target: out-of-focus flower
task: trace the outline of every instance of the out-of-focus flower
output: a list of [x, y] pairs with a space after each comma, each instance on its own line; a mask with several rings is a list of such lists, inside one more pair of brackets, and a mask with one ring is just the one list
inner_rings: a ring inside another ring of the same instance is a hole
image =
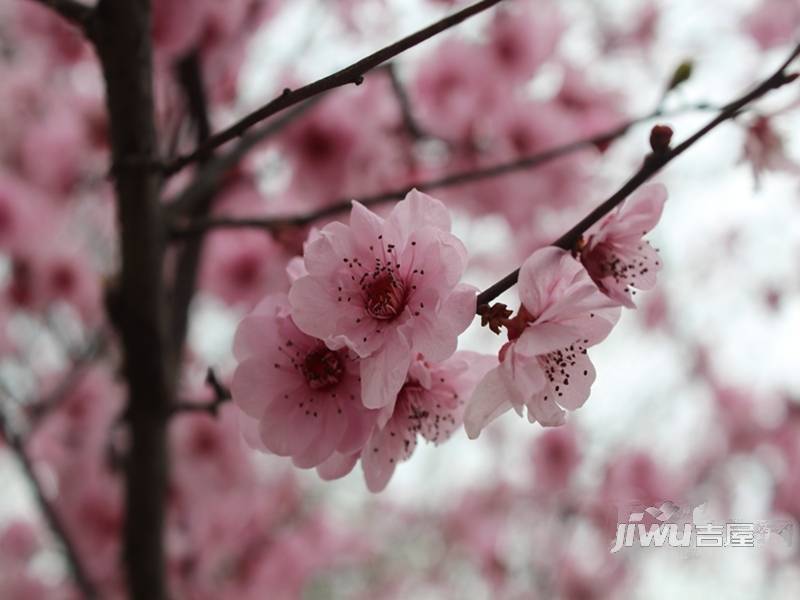
[[202, 277], [203, 289], [231, 305], [242, 305], [249, 309], [255, 306], [266, 293], [277, 292], [286, 292], [288, 288], [288, 280], [283, 268], [288, 256], [284, 249], [266, 233], [257, 231], [222, 231], [212, 233], [209, 237], [207, 250], [204, 254]]
[[578, 444], [578, 436], [573, 426], [567, 425], [563, 427], [544, 430], [534, 441], [532, 448], [532, 457], [537, 485], [548, 491], [560, 490], [566, 487], [580, 461], [580, 456]]
[[12, 277], [8, 291], [11, 301], [19, 308], [31, 311], [43, 311], [54, 304], [64, 302], [72, 306], [85, 321], [90, 322], [103, 316], [99, 309], [101, 302], [101, 291], [97, 273], [91, 269], [91, 265], [84, 254], [64, 241], [51, 246], [31, 246], [29, 250], [15, 256], [12, 265]]
[[743, 28], [756, 42], [763, 49], [768, 49], [781, 44], [789, 42], [793, 39], [800, 24], [800, 5], [794, 0], [763, 0], [745, 18], [743, 22]]
[[422, 64], [412, 85], [412, 98], [426, 129], [448, 140], [469, 140], [477, 116], [490, 112], [499, 97], [498, 88], [503, 88], [502, 82], [506, 81], [491, 64], [484, 48], [480, 45], [456, 39], [448, 39], [437, 47], [432, 56]]
[[297, 213], [302, 207], [313, 208], [344, 197], [356, 197], [405, 183], [405, 162], [401, 157], [408, 152], [409, 142], [396, 134], [403, 128], [400, 109], [390, 90], [390, 85], [386, 77], [370, 77], [360, 86], [326, 98], [291, 125], [279, 136], [277, 144], [292, 170], [287, 193], [291, 201], [290, 211]]
[[553, 5], [548, 2], [541, 2], [536, 5], [535, 11], [528, 8], [501, 10], [497, 11], [489, 28], [488, 50], [493, 65], [498, 72], [513, 80], [525, 81], [531, 78], [542, 64], [551, 56], [564, 29], [560, 16]]
[[[565, 64], [562, 85], [556, 97], [556, 101], [573, 115], [583, 135], [591, 135], [608, 130], [622, 122], [624, 115], [620, 109], [620, 98], [618, 94], [609, 89], [598, 86], [588, 80], [585, 73], [569, 64]], [[599, 149], [604, 150], [606, 145], [601, 145]]]
[[762, 174], [767, 171], [782, 171], [793, 174], [800, 174], [800, 166], [787, 155], [784, 145], [784, 141], [780, 134], [775, 129], [770, 118], [766, 116], [758, 116], [748, 125], [743, 150], [742, 161], [749, 163], [751, 167], [756, 186], [760, 184]]

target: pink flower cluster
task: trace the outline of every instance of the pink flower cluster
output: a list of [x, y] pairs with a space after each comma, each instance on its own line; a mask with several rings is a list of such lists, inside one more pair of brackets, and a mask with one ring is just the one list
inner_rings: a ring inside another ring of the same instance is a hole
[[440, 202], [414, 190], [384, 219], [354, 201], [349, 226], [336, 222], [312, 233], [305, 247], [302, 265], [292, 264], [296, 277], [287, 296], [271, 295], [239, 325], [234, 348], [238, 364], [232, 383], [233, 398], [253, 422], [251, 441], [277, 455], [290, 457], [298, 467], [318, 467], [323, 478], [334, 478], [348, 473], [361, 456], [368, 486], [376, 492], [386, 486], [396, 463], [409, 457], [415, 446], [417, 433], [437, 444], [460, 426], [464, 402], [487, 360], [471, 353], [456, 353], [457, 339], [474, 317], [476, 289], [460, 283], [467, 260], [465, 246], [452, 234], [449, 213]]
[[526, 409], [528, 421], [548, 426], [565, 423], [565, 410], [574, 410], [586, 403], [596, 373], [587, 353], [587, 349], [605, 339], [619, 318], [620, 306], [633, 307], [631, 288], [648, 289], [655, 285], [655, 275], [661, 264], [655, 251], [642, 237], [658, 222], [666, 197], [666, 189], [657, 183], [641, 188], [633, 197], [589, 231], [576, 260], [570, 252], [554, 247], [543, 248], [532, 254], [521, 267], [518, 285], [522, 304], [517, 315], [505, 322], [509, 340], [500, 351], [500, 364], [488, 373], [476, 388], [465, 415], [465, 428], [470, 437], [475, 438], [486, 425], [501, 414], [512, 408], [521, 416]]
[[448, 438], [464, 422], [471, 437], [509, 407], [546, 426], [564, 424], [566, 410], [576, 410], [587, 400], [595, 372], [586, 349], [607, 337], [619, 317], [619, 305], [632, 306], [630, 287], [651, 288], [660, 264], [655, 251], [641, 238], [659, 219], [666, 195], [663, 185], [650, 185], [589, 231], [578, 257], [552, 246], [532, 254], [520, 269], [519, 288], [522, 305], [516, 317], [504, 321], [510, 339], [499, 352], [499, 363], [492, 357], [456, 351], [458, 338], [475, 316], [476, 290], [460, 282], [467, 263], [466, 248], [452, 233], [449, 212], [440, 202], [415, 190], [395, 206], [385, 219], [354, 201], [349, 226], [336, 221], [310, 234], [301, 260], [291, 262], [292, 284], [288, 295], [270, 294], [239, 326], [233, 350], [239, 363], [233, 378], [232, 395], [244, 414], [244, 430], [251, 445], [291, 459], [297, 467], [316, 468], [325, 480], [347, 475], [360, 459], [369, 490], [380, 491], [386, 486], [398, 463], [411, 457], [419, 436], [436, 444]]

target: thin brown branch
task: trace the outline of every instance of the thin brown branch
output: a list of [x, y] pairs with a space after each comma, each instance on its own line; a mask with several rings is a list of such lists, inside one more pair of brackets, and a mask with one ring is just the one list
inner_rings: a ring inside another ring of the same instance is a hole
[[[786, 69], [800, 54], [800, 44], [798, 44], [788, 58], [773, 74], [753, 89], [723, 107], [717, 116], [680, 144], [660, 154], [652, 154], [647, 157], [638, 171], [625, 182], [622, 187], [580, 221], [571, 229], [555, 241], [551, 245], [568, 250], [573, 248], [588, 229], [621, 203], [637, 189], [670, 162], [676, 158], [722, 123], [734, 118], [748, 105], [766, 94], [797, 79], [797, 74], [787, 74]], [[480, 307], [490, 302], [517, 283], [519, 272], [519, 268], [479, 294], [477, 300], [478, 314], [480, 314]]]
[[431, 137], [419, 124], [415, 118], [410, 99], [403, 84], [400, 80], [395, 63], [388, 63], [385, 69], [391, 85], [392, 90], [397, 101], [400, 111], [404, 129], [413, 140], [423, 140]]
[[211, 134], [211, 126], [208, 111], [208, 102], [202, 75], [200, 56], [196, 50], [185, 55], [177, 64], [175, 68], [178, 79], [183, 90], [191, 120], [196, 130], [197, 144], [201, 143], [208, 139]]
[[63, 549], [68, 568], [77, 587], [85, 599], [90, 600], [98, 598], [98, 593], [81, 560], [80, 556], [67, 531], [59, 515], [45, 493], [37, 475], [32, 461], [27, 452], [24, 441], [18, 434], [11, 429], [4, 415], [0, 412], [0, 431], [7, 444], [18, 460], [25, 476], [30, 484], [37, 504], [47, 524], [57, 541]]
[[87, 345], [74, 356], [68, 372], [53, 390], [45, 397], [30, 406], [28, 410], [30, 425], [26, 435], [31, 436], [43, 421], [45, 416], [58, 406], [80, 382], [86, 373], [88, 367], [103, 350], [106, 341], [103, 334], [97, 334], [89, 340]]
[[216, 417], [222, 405], [232, 400], [231, 393], [218, 379], [213, 369], [209, 368], [207, 372], [206, 383], [210, 386], [214, 393], [214, 398], [209, 402], [202, 403], [192, 402], [180, 402], [173, 405], [172, 414], [187, 412], [193, 413], [204, 412]]
[[[709, 103], [701, 102], [667, 112], [659, 110], [630, 120], [607, 131], [577, 140], [536, 153], [484, 168], [461, 171], [432, 180], [418, 181], [396, 189], [356, 199], [367, 207], [401, 199], [414, 188], [424, 192], [467, 184], [541, 166], [562, 157], [584, 149], [602, 146], [624, 135], [634, 126], [661, 116], [674, 115], [690, 111], [708, 110], [713, 108]], [[340, 198], [317, 210], [307, 213], [282, 217], [217, 217], [198, 220], [184, 226], [173, 226], [171, 236], [179, 239], [198, 235], [212, 229], [254, 228], [275, 231], [293, 227], [303, 227], [321, 219], [349, 211], [352, 205], [352, 198]]]
[[294, 90], [288, 88], [279, 96], [227, 128], [213, 135], [193, 152], [179, 157], [165, 166], [165, 174], [169, 175], [198, 160], [210, 150], [220, 146], [241, 135], [258, 123], [283, 110], [329, 90], [351, 84], [360, 84], [367, 72], [407, 50], [456, 25], [498, 4], [505, 0], [481, 0], [418, 31], [328, 76]]
[[[171, 292], [172, 297], [171, 329], [172, 343], [179, 362], [188, 327], [190, 305], [197, 286], [198, 269], [202, 258], [203, 239], [197, 237], [187, 242], [180, 250], [177, 257], [174, 279]], [[197, 143], [201, 144], [209, 137], [211, 130], [207, 104], [207, 96], [202, 75], [202, 67], [198, 52], [192, 52], [177, 64], [177, 74], [185, 95], [191, 118], [195, 128]], [[196, 218], [206, 216], [211, 211], [215, 194], [207, 194], [191, 207], [191, 215]], [[212, 157], [211, 152], [200, 158], [200, 164], [205, 166]]]
[[93, 8], [75, 0], [33, 0], [54, 11], [68, 21], [81, 28], [86, 26], [92, 16]]
[[194, 180], [171, 201], [167, 204], [169, 215], [179, 217], [190, 214], [198, 204], [204, 203], [208, 197], [216, 193], [225, 177], [242, 159], [247, 153], [260, 143], [277, 134], [320, 101], [324, 96], [317, 96], [242, 137], [228, 152], [221, 154], [211, 160], [199, 171]]

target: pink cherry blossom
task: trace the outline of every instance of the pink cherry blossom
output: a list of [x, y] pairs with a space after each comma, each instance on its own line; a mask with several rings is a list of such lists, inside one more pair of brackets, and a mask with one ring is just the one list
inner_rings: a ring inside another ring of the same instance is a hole
[[648, 290], [655, 286], [657, 272], [662, 265], [656, 251], [642, 237], [656, 225], [661, 215], [667, 195], [666, 188], [660, 184], [651, 184], [641, 188], [621, 206], [588, 231], [586, 244], [581, 251], [580, 258], [589, 274], [603, 293], [620, 304], [629, 308], [635, 308], [630, 288]]
[[291, 169], [289, 186], [290, 212], [295, 214], [304, 206], [309, 208], [328, 203], [344, 196], [351, 197], [380, 191], [403, 184], [404, 166], [405, 140], [396, 135], [403, 128], [397, 101], [392, 97], [387, 77], [367, 78], [362, 86], [326, 98], [296, 122], [291, 124], [278, 139], [278, 146], [283, 152]]
[[31, 125], [26, 136], [22, 140], [19, 152], [22, 171], [28, 181], [33, 182], [61, 197], [71, 190], [79, 178], [81, 165], [85, 166], [87, 162], [84, 157], [89, 145], [89, 140], [81, 122], [75, 118], [75, 111], [69, 106], [49, 110], [46, 116]]
[[556, 97], [556, 101], [572, 114], [583, 135], [592, 135], [609, 129], [619, 124], [624, 117], [620, 110], [621, 99], [617, 93], [610, 89], [596, 85], [589, 81], [585, 73], [577, 69], [570, 64], [565, 64], [562, 85]]
[[29, 252], [32, 246], [36, 245], [34, 240], [41, 239], [41, 235], [51, 235], [48, 229], [52, 228], [53, 211], [42, 194], [28, 183], [3, 170], [0, 170], [0, 248], [6, 253], [13, 253], [22, 250]]
[[657, 506], [667, 499], [680, 504], [685, 498], [685, 483], [682, 477], [672, 472], [662, 463], [657, 462], [651, 455], [643, 451], [636, 450], [617, 453], [615, 460], [607, 465], [603, 481], [598, 491], [599, 495], [597, 501], [609, 507], [614, 506], [618, 507], [624, 503], [634, 500], [648, 506]]
[[317, 188], [319, 184], [308, 179], [305, 175], [312, 173], [326, 182], [325, 188], [332, 188], [334, 194], [339, 193], [346, 182], [347, 170], [341, 167], [351, 159], [357, 148], [360, 134], [357, 122], [341, 114], [346, 108], [340, 103], [327, 102], [318, 107], [309, 115], [287, 130], [283, 138], [282, 146], [288, 158], [296, 164], [296, 175], [299, 190], [304, 191], [310, 188]]
[[563, 26], [559, 15], [554, 6], [547, 2], [541, 2], [536, 5], [535, 12], [531, 10], [501, 10], [496, 13], [489, 29], [489, 51], [493, 67], [503, 74], [512, 79], [525, 81], [532, 77], [540, 66], [552, 54], [563, 31]]
[[797, 29], [800, 24], [800, 5], [794, 0], [763, 0], [744, 19], [743, 28], [756, 42], [763, 49], [768, 49], [781, 44], [789, 42], [794, 39]]
[[[70, 593], [60, 589], [57, 592], [53, 587], [48, 587], [43, 579], [35, 577], [33, 572], [23, 571], [16, 564], [16, 571], [11, 571], [7, 576], [0, 579], [0, 596], [14, 600], [18, 599], [33, 600], [45, 600], [62, 597], [71, 600]], [[60, 592], [63, 596], [57, 596]]]
[[240, 232], [220, 231], [209, 235], [201, 277], [203, 289], [231, 305], [241, 305], [248, 309], [254, 308], [266, 292], [285, 292], [288, 288], [288, 281], [283, 267], [288, 255], [280, 245], [268, 235], [258, 231], [244, 231]]
[[792, 406], [789, 410], [788, 417], [783, 423], [772, 432], [770, 442], [776, 453], [776, 464], [772, 467], [775, 481], [775, 491], [773, 499], [774, 508], [778, 511], [790, 515], [796, 519], [800, 518], [800, 438], [798, 431], [800, 420], [797, 409]]
[[338, 222], [327, 225], [306, 246], [304, 260], [308, 275], [293, 282], [289, 295], [294, 322], [305, 333], [324, 340], [330, 349], [351, 348], [361, 359], [362, 400], [367, 408], [382, 408], [392, 405], [405, 381], [412, 357], [419, 353], [438, 363], [455, 353], [458, 335], [464, 331], [474, 317], [475, 289], [459, 283], [466, 265], [466, 249], [450, 231], [450, 214], [439, 201], [413, 190], [384, 219], [354, 201], [349, 227]]
[[579, 138], [581, 134], [572, 115], [559, 104], [555, 102], [544, 102], [525, 99], [519, 101], [509, 102], [501, 113], [493, 115], [488, 124], [486, 135], [497, 138], [491, 147], [496, 153], [491, 159], [500, 162], [531, 154], [540, 153]]
[[30, 249], [15, 256], [12, 267], [12, 278], [9, 294], [13, 303], [22, 308], [33, 311], [43, 311], [52, 305], [58, 303], [67, 303], [73, 308], [88, 322], [99, 317], [97, 310], [101, 302], [100, 282], [83, 252], [72, 246], [72, 242], [67, 240], [58, 240], [47, 246], [30, 245]]
[[9, 521], [0, 532], [0, 560], [18, 560], [27, 561], [41, 548], [41, 541], [35, 528], [32, 523], [19, 519]]
[[[94, 459], [96, 454], [107, 450], [109, 439], [108, 431], [119, 416], [124, 402], [124, 394], [107, 365], [97, 366], [82, 375], [72, 388], [55, 407], [40, 407], [50, 411], [46, 419], [37, 428], [29, 443], [31, 455], [35, 459], [58, 464], [60, 472], [64, 474], [64, 486], [80, 486], [84, 483], [78, 475], [86, 469], [86, 462]], [[60, 373], [57, 380], [42, 386], [41, 394], [53, 395], [64, 375]]]
[[270, 296], [239, 324], [234, 343], [234, 353], [239, 363], [233, 376], [232, 389], [233, 398], [241, 410], [259, 423], [260, 439], [266, 449], [280, 456], [291, 456], [296, 465], [305, 468], [316, 466], [328, 458], [335, 451], [346, 454], [360, 450], [377, 415], [362, 406], [360, 395], [359, 364], [346, 349], [329, 349], [322, 341], [306, 335], [295, 326], [284, 295]]
[[[82, 469], [70, 474], [59, 474], [58, 505], [59, 514], [75, 544], [76, 548], [93, 580], [105, 585], [116, 578], [118, 564], [115, 557], [120, 550], [120, 536], [124, 522], [124, 507], [122, 490], [119, 479], [115, 477], [100, 464], [101, 454], [94, 454], [81, 461]], [[109, 594], [105, 597], [118, 597]]]
[[566, 488], [580, 461], [579, 441], [577, 433], [573, 427], [567, 426], [545, 430], [534, 442], [532, 449], [532, 458], [537, 484], [548, 490], [560, 490]]
[[87, 56], [89, 45], [77, 29], [71, 26], [40, 4], [34, 3], [24, 3], [18, 5], [16, 19], [17, 23], [13, 25], [41, 44], [46, 51], [49, 58], [57, 68], [76, 63]]
[[168, 58], [173, 59], [191, 50], [192, 45], [196, 43], [201, 35], [210, 2], [206, 0], [194, 3], [187, 2], [183, 0], [158, 0], [153, 7], [153, 17], [152, 34], [155, 47], [158, 52]]
[[371, 492], [378, 492], [384, 489], [393, 474], [398, 463], [408, 459], [416, 448], [418, 435], [435, 445], [447, 440], [462, 424], [465, 401], [483, 375], [496, 364], [494, 358], [469, 352], [459, 352], [443, 363], [433, 365], [419, 355], [412, 364], [405, 383], [394, 406], [383, 409], [379, 425], [374, 428], [362, 452], [361, 461], [367, 485]]
[[488, 373], [478, 385], [468, 405], [465, 416], [465, 426], [469, 436], [474, 439], [488, 423], [512, 407], [520, 416], [525, 407], [530, 422], [537, 421], [546, 426], [559, 425], [565, 422], [565, 409], [574, 410], [584, 405], [595, 377], [594, 368], [586, 352], [587, 348], [603, 340], [610, 332], [619, 317], [619, 309], [597, 289], [582, 266], [565, 251], [549, 246], [532, 254], [522, 265], [518, 283], [522, 306], [517, 316], [509, 322], [509, 342], [500, 350], [500, 365]]
[[419, 107], [419, 116], [428, 130], [447, 139], [467, 139], [470, 135], [477, 115], [485, 113], [494, 106], [498, 98], [498, 88], [507, 80], [498, 76], [482, 46], [457, 39], [448, 39], [437, 47], [429, 59], [424, 61], [411, 86], [415, 106]]
[[247, 481], [251, 466], [247, 461], [243, 460], [243, 450], [241, 442], [237, 435], [236, 409], [232, 406], [224, 408], [216, 417], [203, 413], [188, 415], [174, 426], [171, 432], [172, 451], [178, 460], [172, 476], [175, 489], [172, 494], [172, 502], [182, 508], [195, 501], [195, 496], [203, 493], [216, 492], [241, 486]]
[[782, 171], [792, 174], [800, 174], [800, 165], [791, 158], [786, 152], [784, 138], [775, 128], [771, 118], [764, 116], [758, 116], [747, 127], [743, 151], [742, 161], [750, 164], [756, 186], [760, 185], [762, 175], [767, 171]]
[[226, 231], [210, 237], [209, 259], [206, 263], [203, 283], [209, 287], [208, 291], [230, 304], [236, 304], [242, 301], [247, 302], [248, 297], [259, 295], [266, 280], [265, 268], [271, 255], [271, 242], [268, 237], [254, 232], [246, 232], [241, 236], [224, 235]]

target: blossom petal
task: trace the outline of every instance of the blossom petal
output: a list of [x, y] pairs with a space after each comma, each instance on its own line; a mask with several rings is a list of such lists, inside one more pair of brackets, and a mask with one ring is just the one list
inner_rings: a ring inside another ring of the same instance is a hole
[[442, 303], [442, 308], [429, 319], [426, 314], [410, 322], [408, 326], [413, 327], [413, 350], [422, 353], [427, 359], [437, 362], [443, 361], [455, 353], [457, 346], [459, 334], [466, 330], [475, 317], [476, 298], [477, 290], [471, 286], [461, 284]]
[[662, 183], [653, 183], [641, 187], [623, 205], [619, 215], [618, 226], [616, 231], [617, 235], [624, 235], [627, 231], [637, 239], [653, 229], [660, 220], [667, 197], [667, 189]]
[[293, 463], [300, 468], [311, 468], [320, 464], [332, 455], [339, 444], [347, 428], [347, 418], [333, 406], [326, 407], [320, 407], [319, 416], [321, 423], [315, 425], [320, 430], [315, 439], [303, 453], [293, 457]]
[[514, 344], [515, 352], [528, 357], [533, 357], [562, 348], [576, 341], [581, 334], [577, 328], [558, 323], [536, 323], [526, 328]]
[[260, 418], [268, 405], [285, 394], [292, 394], [304, 385], [300, 378], [284, 372], [277, 373], [272, 364], [265, 363], [261, 358], [249, 358], [239, 364], [234, 372], [231, 384], [231, 393], [234, 401], [239, 408], [247, 414], [255, 418]]
[[468, 402], [464, 416], [464, 424], [467, 435], [471, 439], [476, 439], [484, 427], [512, 407], [509, 397], [514, 393], [508, 386], [498, 367], [487, 373], [477, 386]]
[[449, 232], [451, 228], [451, 218], [448, 210], [442, 202], [413, 188], [406, 196], [404, 201], [397, 203], [387, 219], [397, 230], [402, 239], [408, 238], [413, 232], [423, 226], [429, 225], [438, 229]]
[[377, 409], [392, 405], [405, 381], [411, 361], [411, 349], [403, 336], [395, 335], [388, 339], [382, 348], [369, 357], [361, 360], [362, 402], [368, 408]]
[[358, 460], [360, 453], [348, 454], [335, 453], [317, 467], [317, 472], [322, 480], [329, 481], [341, 478], [350, 473]]
[[259, 429], [262, 442], [267, 449], [280, 456], [298, 456], [307, 450], [318, 434], [314, 419], [305, 413], [307, 409], [292, 401], [279, 401], [269, 406], [262, 416]]
[[562, 249], [554, 247], [546, 247], [536, 251], [526, 259], [520, 269], [518, 285], [520, 298], [523, 304], [532, 315], [537, 316], [544, 312], [551, 301], [556, 287], [566, 285], [582, 267], [577, 261], [572, 261], [569, 253]]
[[551, 400], [530, 401], [527, 406], [528, 412], [528, 419], [530, 423], [538, 422], [543, 426], [558, 426], [563, 425], [566, 421], [566, 415], [565, 411], [561, 409], [555, 401]]
[[337, 319], [331, 318], [331, 315], [338, 315], [339, 304], [332, 295], [330, 288], [317, 278], [307, 276], [299, 279], [293, 283], [289, 293], [289, 301], [292, 307], [292, 318], [298, 328], [307, 334], [325, 340], [330, 339], [337, 330]]
[[394, 472], [397, 464], [402, 458], [404, 451], [404, 437], [398, 434], [390, 421], [384, 429], [375, 428], [362, 453], [361, 461], [366, 483], [369, 490], [374, 493], [380, 492], [386, 487]]

